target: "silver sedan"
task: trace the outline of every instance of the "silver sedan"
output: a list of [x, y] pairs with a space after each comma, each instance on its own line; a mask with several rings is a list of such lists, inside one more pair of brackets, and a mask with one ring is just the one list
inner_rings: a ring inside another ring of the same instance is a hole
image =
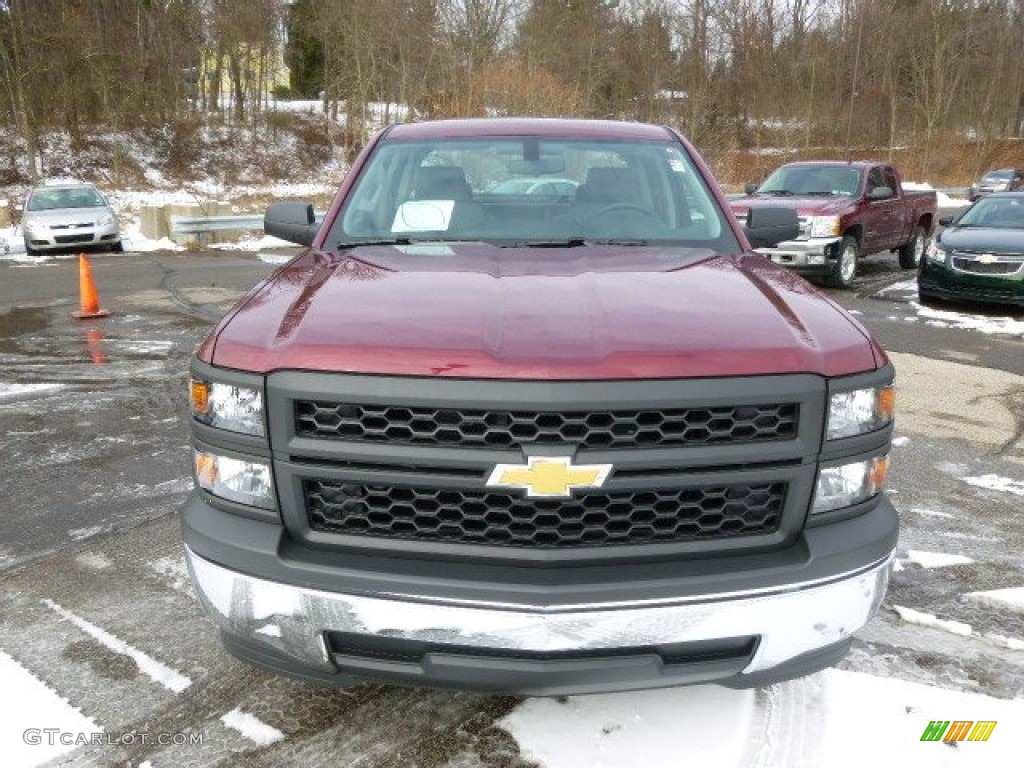
[[22, 226], [26, 252], [32, 254], [47, 250], [87, 247], [93, 248], [102, 247], [115, 251], [122, 251], [121, 235], [116, 214], [106, 199], [92, 184], [78, 182], [69, 184], [43, 184], [32, 189], [25, 203]]

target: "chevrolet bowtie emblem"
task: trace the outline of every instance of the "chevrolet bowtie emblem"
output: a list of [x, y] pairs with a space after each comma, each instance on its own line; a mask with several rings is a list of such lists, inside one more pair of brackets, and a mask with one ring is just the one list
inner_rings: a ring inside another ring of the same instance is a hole
[[574, 466], [569, 457], [529, 457], [527, 465], [515, 464], [497, 464], [487, 480], [487, 486], [492, 487], [526, 489], [528, 497], [569, 497], [574, 489], [602, 487], [612, 468], [612, 464], [582, 465]]

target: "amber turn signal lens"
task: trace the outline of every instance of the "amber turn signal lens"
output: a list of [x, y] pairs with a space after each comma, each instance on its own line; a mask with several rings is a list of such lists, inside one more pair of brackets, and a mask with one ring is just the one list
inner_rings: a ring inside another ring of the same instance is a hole
[[879, 418], [882, 423], [886, 423], [893, 420], [895, 412], [895, 390], [893, 386], [889, 385], [879, 389], [879, 398], [878, 402]]
[[209, 411], [209, 401], [210, 387], [209, 383], [195, 379], [191, 379], [190, 386], [190, 398], [192, 413], [196, 415], [206, 415]]
[[217, 461], [215, 456], [204, 452], [196, 451], [194, 454], [196, 474], [202, 487], [212, 487], [216, 482], [218, 478], [218, 474]]
[[889, 458], [887, 455], [874, 458], [870, 470], [870, 485], [876, 491], [883, 489], [885, 486], [889, 469]]

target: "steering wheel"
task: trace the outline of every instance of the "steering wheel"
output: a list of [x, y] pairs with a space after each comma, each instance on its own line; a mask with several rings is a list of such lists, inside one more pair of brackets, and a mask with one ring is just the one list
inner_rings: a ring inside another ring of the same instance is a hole
[[609, 204], [600, 208], [591, 214], [588, 218], [595, 218], [603, 216], [606, 214], [618, 211], [620, 212], [629, 211], [640, 214], [652, 219], [657, 219], [657, 216], [650, 210], [638, 204], [623, 201]]

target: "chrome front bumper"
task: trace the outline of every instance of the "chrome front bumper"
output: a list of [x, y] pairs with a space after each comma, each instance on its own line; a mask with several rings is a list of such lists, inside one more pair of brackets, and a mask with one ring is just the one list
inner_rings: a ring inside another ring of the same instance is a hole
[[838, 250], [842, 238], [834, 237], [827, 238], [811, 238], [804, 240], [785, 241], [772, 248], [757, 249], [757, 252], [769, 258], [774, 262], [784, 266], [807, 269], [824, 269], [828, 263], [830, 255], [833, 259]]
[[753, 658], [741, 672], [745, 675], [772, 670], [800, 657], [845, 641], [870, 620], [883, 600], [889, 577], [893, 554], [862, 569], [819, 582], [794, 584], [784, 589], [705, 595], [692, 600], [557, 606], [540, 610], [523, 610], [521, 606], [471, 603], [436, 603], [401, 594], [370, 596], [311, 590], [230, 571], [199, 556], [186, 546], [186, 558], [199, 598], [207, 612], [226, 636], [294, 663], [295, 667], [330, 674], [338, 671], [326, 644], [327, 632], [385, 637], [488, 650], [547, 652], [625, 649], [749, 636], [760, 638]]

